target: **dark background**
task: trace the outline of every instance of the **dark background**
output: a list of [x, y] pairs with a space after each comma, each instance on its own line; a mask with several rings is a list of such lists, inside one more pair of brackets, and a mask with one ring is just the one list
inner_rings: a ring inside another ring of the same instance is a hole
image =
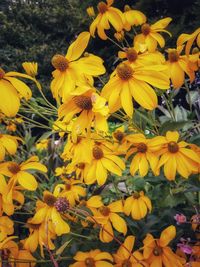
[[[0, 0], [0, 65], [6, 71], [15, 70], [22, 71], [21, 63], [25, 61], [35, 61], [39, 63], [39, 78], [43, 85], [47, 89], [50, 83], [52, 67], [50, 62], [53, 55], [57, 53], [65, 54], [70, 43], [81, 31], [88, 30], [90, 21], [86, 12], [86, 8], [91, 5], [95, 7], [99, 1], [95, 0], [16, 0]], [[190, 33], [199, 27], [200, 17], [200, 1], [196, 0], [115, 0], [114, 6], [121, 8], [126, 4], [145, 13], [150, 23], [167, 16], [171, 16], [174, 19], [168, 29], [173, 33], [173, 37], [169, 38], [165, 35], [167, 41], [166, 46], [175, 47], [177, 36], [181, 33]], [[103, 57], [107, 64], [113, 62], [115, 55], [115, 51], [110, 43], [101, 41], [98, 37], [89, 45], [89, 51], [97, 54]]]

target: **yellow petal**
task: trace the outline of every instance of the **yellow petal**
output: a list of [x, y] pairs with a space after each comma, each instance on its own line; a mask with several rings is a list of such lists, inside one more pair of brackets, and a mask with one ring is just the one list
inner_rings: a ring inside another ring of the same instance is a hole
[[131, 90], [131, 93], [136, 102], [140, 104], [143, 107], [149, 110], [152, 110], [156, 108], [158, 103], [157, 96], [153, 89], [148, 84], [143, 81], [137, 80], [136, 79], [129, 81], [129, 82]]
[[124, 212], [128, 217], [130, 215], [132, 208], [133, 197], [132, 196], [128, 197], [125, 201], [124, 206]]
[[19, 93], [20, 97], [24, 97], [27, 100], [31, 98], [32, 94], [32, 93], [29, 87], [23, 82], [18, 79], [17, 79], [13, 77], [7, 77], [6, 79], [10, 81], [10, 82], [16, 89]]
[[115, 213], [111, 213], [110, 216], [109, 216], [113, 226], [117, 231], [124, 234], [124, 236], [127, 232], [127, 226], [125, 220], [119, 216], [119, 215]]
[[81, 33], [80, 33], [76, 40], [70, 45], [67, 52], [66, 57], [69, 61], [73, 61], [79, 58], [82, 54], [86, 48], [88, 44], [90, 37], [90, 33], [88, 32], [83, 32]]
[[133, 106], [131, 92], [129, 87], [129, 83], [128, 82], [124, 82], [122, 86], [121, 95], [120, 93], [121, 104], [124, 110], [129, 117], [132, 118], [133, 112]]
[[175, 179], [177, 164], [176, 165], [176, 160], [175, 156], [171, 155], [168, 159], [164, 166], [164, 173], [167, 179], [169, 180], [173, 180]]
[[166, 229], [162, 231], [159, 242], [160, 246], [163, 247], [167, 246], [171, 240], [172, 241], [175, 238], [176, 234], [176, 228], [172, 225], [166, 228]]
[[0, 80], [0, 99], [3, 99], [3, 101], [0, 101], [0, 109], [6, 116], [10, 117], [14, 117], [17, 113], [19, 109], [20, 105], [20, 102], [19, 97], [15, 89], [9, 82], [4, 80]]
[[119, 176], [123, 175], [122, 174], [122, 172], [118, 165], [117, 165], [112, 161], [108, 159], [104, 158], [101, 159], [102, 164], [106, 169], [115, 174]]
[[21, 166], [21, 170], [30, 170], [28, 169], [38, 170], [42, 172], [45, 172], [46, 174], [47, 170], [46, 166], [38, 162], [28, 162], [30, 163], [25, 163], [22, 165]]
[[158, 21], [152, 25], [151, 24], [151, 29], [157, 30], [159, 29], [163, 29], [167, 27], [168, 25], [172, 20], [172, 18], [168, 17], [165, 18]]
[[24, 171], [21, 171], [17, 173], [17, 176], [19, 184], [26, 189], [31, 191], [35, 191], [37, 188], [38, 184], [34, 176], [33, 175], [28, 173]]
[[166, 136], [167, 141], [172, 142], [170, 141], [177, 142], [179, 138], [179, 133], [176, 131], [167, 131]]
[[178, 88], [179, 88], [183, 85], [185, 76], [184, 72], [177, 62], [173, 62], [175, 63], [170, 63], [170, 77], [173, 85], [175, 89]]
[[52, 222], [55, 227], [55, 233], [59, 236], [63, 234], [68, 233], [70, 232], [70, 228], [68, 224], [62, 219], [60, 214], [57, 212], [55, 208], [53, 208], [51, 212], [51, 214]]

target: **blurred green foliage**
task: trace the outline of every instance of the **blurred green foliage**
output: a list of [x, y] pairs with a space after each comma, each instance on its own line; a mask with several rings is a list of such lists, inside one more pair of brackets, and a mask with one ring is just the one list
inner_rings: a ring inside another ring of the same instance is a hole
[[[91, 5], [96, 6], [99, 1], [97, 0], [4, 0], [0, 0], [0, 64], [6, 71], [13, 70], [22, 71], [21, 63], [24, 61], [37, 61], [39, 64], [39, 78], [45, 88], [49, 87], [49, 83], [51, 76], [51, 72], [53, 69], [50, 62], [53, 55], [57, 53], [65, 54], [68, 46], [81, 31], [88, 30], [90, 20], [87, 15], [86, 8]], [[145, 13], [151, 22], [166, 16], [172, 16], [173, 20], [170, 30], [173, 31], [174, 39], [168, 40], [168, 45], [172, 45], [172, 41], [182, 32], [191, 32], [197, 28], [200, 20], [200, 2], [197, 0], [166, 0], [115, 0], [115, 6], [122, 8], [126, 3], [137, 9]], [[113, 48], [109, 42], [103, 42], [97, 37], [90, 48], [89, 46], [89, 51], [103, 56], [107, 61], [110, 68], [114, 59]]]

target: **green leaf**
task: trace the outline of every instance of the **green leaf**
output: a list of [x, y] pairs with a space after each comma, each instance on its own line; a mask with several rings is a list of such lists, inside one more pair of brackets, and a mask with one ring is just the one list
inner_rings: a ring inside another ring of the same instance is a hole
[[72, 240], [71, 238], [71, 240], [67, 241], [61, 246], [56, 250], [56, 255], [61, 255], [65, 249], [69, 244]]
[[185, 121], [176, 121], [178, 122], [172, 121], [168, 121], [164, 123], [163, 124], [160, 128], [160, 133], [161, 135], [165, 135], [167, 131], [174, 131], [182, 129], [185, 125], [189, 124], [191, 122]]

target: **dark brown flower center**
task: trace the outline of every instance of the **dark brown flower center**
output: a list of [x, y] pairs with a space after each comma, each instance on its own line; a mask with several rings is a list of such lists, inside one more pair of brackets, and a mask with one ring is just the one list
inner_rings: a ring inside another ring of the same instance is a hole
[[100, 212], [103, 216], [108, 216], [110, 213], [110, 209], [107, 207], [106, 206], [102, 206], [102, 208], [101, 206], [99, 210]]
[[177, 153], [179, 151], [179, 147], [177, 143], [172, 141], [168, 143], [168, 151], [172, 153]]
[[16, 163], [11, 163], [8, 167], [8, 169], [11, 173], [16, 174], [20, 171], [20, 166]]
[[67, 183], [65, 185], [65, 190], [69, 191], [70, 189], [71, 191], [71, 184]]
[[140, 194], [138, 192], [134, 192], [132, 195], [134, 199], [139, 199], [140, 198]]
[[44, 201], [48, 206], [53, 207], [54, 207], [54, 205], [57, 200], [58, 199], [54, 196], [48, 193], [44, 195]]
[[171, 50], [168, 54], [168, 58], [171, 63], [176, 62], [179, 60], [179, 55], [177, 51], [175, 50], [177, 49], [175, 49]]
[[117, 73], [120, 79], [125, 80], [125, 81], [131, 79], [133, 75], [133, 69], [131, 68], [132, 67], [124, 63], [122, 63], [118, 65], [117, 68]]
[[87, 257], [89, 258], [86, 258], [84, 262], [87, 267], [95, 267], [95, 262], [93, 258]]
[[39, 228], [41, 224], [37, 224], [27, 223], [27, 225], [26, 223], [27, 227], [32, 229], [35, 230], [39, 229]]
[[146, 23], [142, 25], [141, 30], [142, 32], [145, 36], [149, 34], [151, 30], [150, 27], [150, 25]]
[[68, 68], [69, 64], [68, 60], [62, 55], [58, 54], [56, 55], [54, 55], [51, 61], [51, 62], [54, 67], [55, 68], [61, 71], [62, 72], [63, 72]]
[[123, 261], [122, 266], [123, 267], [132, 267], [132, 266], [131, 262], [127, 259]]
[[108, 6], [103, 2], [100, 2], [97, 7], [99, 12], [99, 13], [103, 14], [108, 10]]
[[103, 158], [104, 155], [102, 149], [100, 147], [96, 146], [93, 148], [93, 155], [95, 159], [99, 159]]
[[162, 248], [158, 246], [153, 249], [153, 254], [156, 256], [158, 256], [162, 255]]
[[79, 169], [83, 170], [85, 167], [85, 163], [79, 163], [76, 165]]
[[128, 48], [126, 52], [127, 56], [127, 59], [131, 62], [133, 62], [137, 59], [138, 55], [137, 51], [133, 48]]
[[62, 197], [59, 197], [54, 204], [54, 206], [58, 212], [66, 212], [69, 208], [70, 204], [69, 206], [69, 202], [66, 198]]
[[4, 79], [3, 78], [5, 74], [4, 70], [1, 68], [0, 69], [0, 79]]
[[75, 102], [76, 106], [83, 110], [91, 110], [92, 108], [92, 102], [91, 97], [87, 96], [76, 96], [74, 99], [74, 104]]
[[120, 131], [117, 131], [113, 134], [114, 136], [118, 141], [122, 141], [124, 137], [124, 133]]
[[144, 143], [139, 143], [137, 146], [137, 151], [141, 153], [143, 153], [147, 152], [147, 145]]

